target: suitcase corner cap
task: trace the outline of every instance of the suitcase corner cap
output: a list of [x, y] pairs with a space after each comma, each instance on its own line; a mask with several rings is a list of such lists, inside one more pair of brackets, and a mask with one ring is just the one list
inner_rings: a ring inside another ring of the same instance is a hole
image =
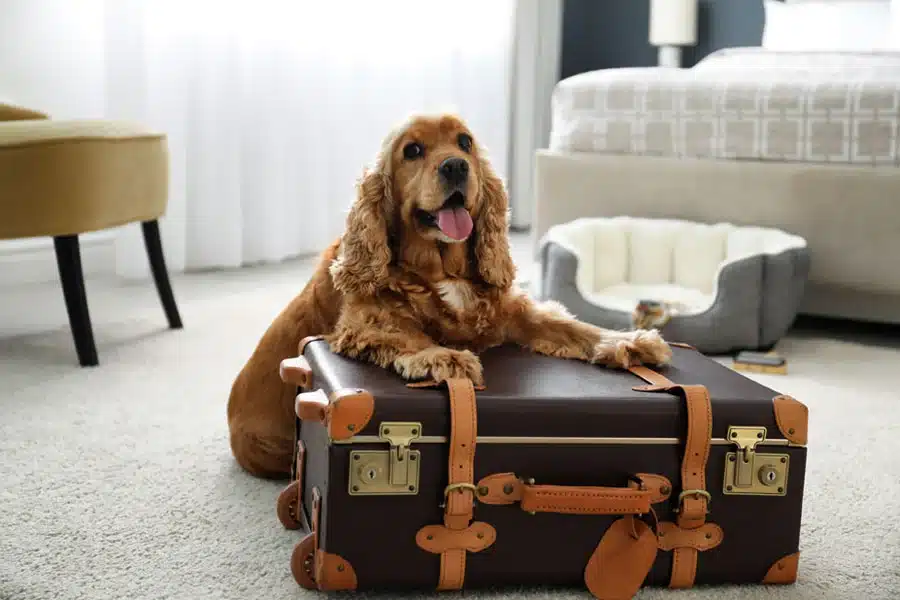
[[374, 414], [374, 397], [367, 390], [356, 388], [336, 389], [331, 395], [329, 410], [329, 435], [334, 440], [346, 440], [360, 433], [368, 424]]
[[795, 444], [806, 445], [808, 441], [808, 406], [788, 395], [780, 395], [773, 398], [773, 406], [777, 425], [784, 438]]

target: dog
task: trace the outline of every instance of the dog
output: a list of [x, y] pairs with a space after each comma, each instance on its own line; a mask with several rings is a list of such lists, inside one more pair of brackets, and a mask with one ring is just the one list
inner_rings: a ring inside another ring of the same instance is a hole
[[289, 477], [293, 452], [295, 387], [282, 382], [278, 371], [281, 360], [295, 356], [301, 338], [321, 334], [334, 352], [390, 369], [406, 380], [468, 378], [482, 386], [485, 377], [477, 354], [488, 348], [509, 342], [545, 355], [623, 368], [636, 364], [662, 365], [670, 360], [671, 350], [656, 330], [613, 331], [577, 320], [560, 303], [535, 301], [514, 284], [515, 270], [508, 243], [509, 202], [504, 186], [465, 120], [452, 114], [414, 116], [386, 136], [373, 167], [357, 181], [357, 196], [348, 214], [344, 233], [323, 252], [312, 279], [271, 324], [233, 384], [227, 410], [232, 452], [239, 465], [255, 476], [270, 478]]

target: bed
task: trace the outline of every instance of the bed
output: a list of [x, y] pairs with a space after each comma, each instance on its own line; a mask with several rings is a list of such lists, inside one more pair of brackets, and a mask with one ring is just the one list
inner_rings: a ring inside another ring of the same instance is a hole
[[781, 229], [807, 239], [812, 263], [801, 313], [900, 323], [900, 67], [900, 50], [782, 50], [758, 47], [727, 49], [714, 52], [690, 69], [626, 68], [583, 73], [561, 81], [554, 90], [550, 147], [537, 153], [532, 236], [536, 252], [549, 227], [579, 218], [619, 216], [684, 219], [708, 223], [724, 222]]

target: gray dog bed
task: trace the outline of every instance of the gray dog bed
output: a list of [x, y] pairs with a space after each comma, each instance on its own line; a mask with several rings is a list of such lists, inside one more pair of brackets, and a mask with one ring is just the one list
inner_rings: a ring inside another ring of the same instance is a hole
[[704, 224], [680, 220], [615, 217], [580, 219], [551, 228], [540, 243], [541, 278], [541, 297], [559, 301], [580, 319], [609, 329], [634, 329], [636, 307], [646, 299], [660, 304], [666, 312], [656, 323], [649, 316], [640, 326], [657, 328], [667, 340], [687, 343], [706, 353], [715, 354], [772, 347], [787, 331], [797, 316], [809, 270], [809, 254], [805, 239], [776, 229], [736, 226], [728, 223]]

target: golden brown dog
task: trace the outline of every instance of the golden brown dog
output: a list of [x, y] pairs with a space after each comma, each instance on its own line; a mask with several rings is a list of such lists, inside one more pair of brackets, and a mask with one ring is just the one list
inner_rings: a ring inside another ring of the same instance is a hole
[[478, 385], [484, 378], [477, 353], [500, 343], [515, 343], [539, 353], [623, 368], [635, 363], [660, 364], [670, 359], [670, 348], [655, 331], [616, 332], [580, 322], [555, 302], [537, 303], [513, 285], [515, 270], [509, 251], [507, 233], [508, 200], [503, 185], [464, 122], [452, 115], [414, 118], [387, 136], [375, 166], [359, 181], [358, 196], [348, 216], [345, 234], [324, 252], [312, 280], [272, 323], [233, 385], [228, 411], [232, 450], [239, 464], [256, 476], [288, 477], [292, 455], [295, 387], [280, 381], [279, 362], [296, 354], [300, 340], [307, 335], [324, 335], [333, 351], [391, 369], [408, 379], [469, 377]]

